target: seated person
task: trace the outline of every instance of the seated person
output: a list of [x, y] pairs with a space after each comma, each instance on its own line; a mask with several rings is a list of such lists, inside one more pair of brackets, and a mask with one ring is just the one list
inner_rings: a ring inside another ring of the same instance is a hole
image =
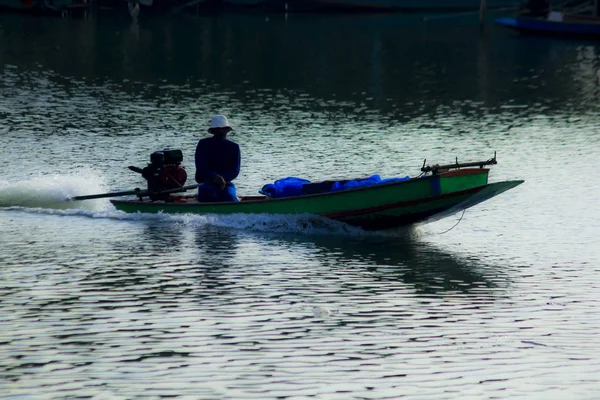
[[214, 136], [199, 140], [196, 150], [195, 157], [196, 174], [195, 179], [200, 185], [198, 189], [198, 200], [202, 202], [214, 202], [237, 201], [236, 189], [232, 181], [239, 175], [241, 162], [241, 158], [239, 145], [227, 139], [227, 134], [232, 130], [226, 117], [221, 115], [212, 116], [208, 132]]

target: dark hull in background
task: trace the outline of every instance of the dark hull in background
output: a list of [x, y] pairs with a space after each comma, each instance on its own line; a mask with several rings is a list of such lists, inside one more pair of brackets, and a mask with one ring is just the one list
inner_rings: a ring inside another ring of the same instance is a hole
[[502, 18], [495, 21], [495, 23], [526, 35], [548, 36], [558, 38], [562, 37], [567, 38], [578, 38], [596, 40], [600, 40], [600, 19], [571, 16], [567, 21], [550, 21], [540, 18], [517, 17], [513, 18]]
[[[42, 14], [69, 15], [79, 12], [98, 9], [103, 10], [123, 10], [128, 12], [130, 5], [139, 2], [140, 13], [190, 12], [213, 11], [224, 9], [238, 9], [260, 11], [287, 12], [371, 12], [434, 11], [477, 11], [480, 6], [480, 0], [128, 0], [0, 0], [0, 8], [8, 10]], [[517, 7], [520, 2], [516, 0], [489, 0], [486, 8], [493, 9], [512, 7]]]
[[[234, 7], [238, 6], [250, 8], [263, 8], [276, 11], [291, 12], [388, 12], [411, 11], [474, 11], [479, 10], [481, 2], [477, 0], [222, 0], [225, 5]], [[516, 0], [489, 0], [486, 7], [490, 9], [516, 7], [522, 2]]]
[[88, 0], [0, 0], [0, 10], [7, 11], [29, 13], [35, 14], [65, 16], [84, 12], [92, 7], [94, 5]]

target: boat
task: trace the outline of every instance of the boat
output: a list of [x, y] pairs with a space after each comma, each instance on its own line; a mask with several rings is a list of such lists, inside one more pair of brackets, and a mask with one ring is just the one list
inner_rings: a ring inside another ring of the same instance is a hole
[[[552, 5], [549, 0], [529, 0], [520, 13], [513, 17], [496, 19], [495, 23], [523, 34], [552, 36], [556, 37], [600, 39], [600, 30], [599, 5], [598, 0], [570, 0], [565, 3]], [[556, 11], [557, 7], [561, 11]]]
[[[481, 0], [223, 0], [224, 4], [241, 5], [266, 8], [278, 11], [293, 12], [399, 12], [407, 11], [411, 12], [424, 11], [476, 11], [480, 9]], [[521, 0], [487, 0], [487, 9], [515, 8], [519, 6]]]
[[[243, 196], [236, 202], [224, 202], [216, 203], [198, 202], [194, 195], [180, 195], [172, 193], [179, 189], [170, 189], [167, 197], [161, 195], [152, 200], [148, 191], [137, 192], [137, 199], [110, 199], [116, 209], [128, 213], [142, 213], [239, 214], [306, 214], [315, 215], [338, 221], [367, 230], [382, 230], [435, 221], [464, 210], [522, 184], [524, 180], [514, 180], [488, 183], [489, 166], [497, 163], [495, 154], [493, 158], [482, 162], [456, 163], [445, 165], [423, 165], [419, 176], [401, 180], [344, 190], [331, 191], [323, 188], [331, 185], [331, 180], [307, 185], [305, 194], [279, 198], [273, 198], [265, 195]], [[82, 196], [76, 200], [94, 197]]]
[[0, 0], [0, 10], [37, 14], [55, 15], [64, 17], [78, 13], [83, 13], [92, 6], [91, 1], [85, 0], [4, 0]]
[[519, 32], [523, 34], [552, 36], [559, 37], [571, 37], [595, 39], [600, 39], [600, 19], [587, 16], [569, 16], [567, 15], [562, 18], [550, 19], [542, 17], [523, 17], [501, 18], [496, 20], [495, 23]]

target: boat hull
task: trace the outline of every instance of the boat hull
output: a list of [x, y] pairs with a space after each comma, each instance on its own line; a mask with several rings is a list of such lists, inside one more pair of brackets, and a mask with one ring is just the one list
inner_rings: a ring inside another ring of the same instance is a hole
[[245, 197], [240, 202], [201, 203], [193, 200], [193, 196], [176, 198], [171, 202], [140, 200], [124, 200], [116, 199], [110, 200], [118, 210], [130, 213], [143, 213], [240, 214], [313, 214], [339, 221], [368, 230], [383, 230], [407, 225], [434, 221], [473, 206], [520, 184], [524, 181], [510, 181], [488, 184], [488, 169], [474, 168], [452, 171], [436, 175], [411, 179], [404, 181], [348, 190], [294, 197], [272, 199], [262, 196]]
[[[430, 11], [474, 11], [479, 9], [481, 5], [479, 0], [455, 0], [451, 1], [441, 0], [430, 0], [426, 1], [408, 0], [316, 0], [322, 8], [340, 10], [348, 9], [374, 11]], [[513, 7], [519, 4], [515, 1], [509, 0], [490, 0], [487, 6], [489, 9]]]
[[[319, 12], [323, 11], [346, 12], [375, 12], [422, 11], [475, 11], [480, 9], [480, 0], [455, 0], [451, 1], [443, 0], [430, 0], [426, 1], [418, 0], [224, 0], [225, 4], [240, 6], [240, 5], [257, 7], [258, 6], [280, 11], [293, 12]], [[519, 5], [519, 2], [514, 0], [490, 0], [487, 4], [487, 8], [492, 9], [498, 8], [515, 7]]]
[[75, 13], [85, 11], [92, 5], [85, 0], [55, 0], [51, 1], [37, 0], [23, 0], [19, 1], [5, 0], [0, 0], [0, 11], [2, 10], [35, 14], [60, 15], [64, 16]]
[[524, 34], [535, 35], [540, 35], [558, 37], [582, 38], [595, 39], [600, 39], [600, 23], [596, 21], [581, 19], [562, 21], [550, 21], [545, 19], [539, 18], [515, 17], [517, 18], [501, 18], [495, 21], [496, 24], [506, 27]]
[[458, 192], [390, 205], [383, 210], [364, 210], [359, 214], [348, 215], [324, 216], [355, 226], [368, 230], [384, 230], [409, 225], [415, 225], [433, 222], [452, 215], [467, 209], [519, 185], [523, 181], [505, 181]]

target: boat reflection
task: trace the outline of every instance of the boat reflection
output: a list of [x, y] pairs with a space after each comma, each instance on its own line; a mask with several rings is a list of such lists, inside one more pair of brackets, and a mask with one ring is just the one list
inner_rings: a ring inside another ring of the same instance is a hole
[[[103, 259], [91, 268], [85, 279], [85, 285], [92, 287], [97, 286], [118, 290], [141, 289], [151, 285], [151, 281], [155, 280], [156, 271], [160, 271], [162, 275], [166, 272], [164, 268], [179, 263], [175, 262], [177, 252], [181, 249], [184, 242], [184, 234], [179, 226], [161, 221], [152, 221], [148, 223], [144, 222], [141, 232], [128, 240], [116, 240], [111, 245], [111, 249], [104, 254]], [[164, 279], [165, 284], [168, 284], [169, 279]], [[159, 283], [159, 292], [161, 283]]]
[[179, 249], [184, 242], [183, 232], [180, 225], [167, 222], [146, 224], [143, 231], [142, 236], [144, 240], [145, 253], [149, 251], [156, 255], [158, 255], [171, 252], [174, 249]]
[[446, 296], [461, 295], [488, 301], [499, 298], [510, 284], [510, 277], [501, 261], [486, 261], [479, 256], [452, 252], [444, 249], [419, 234], [419, 230], [406, 230], [392, 236], [356, 235], [318, 235], [291, 233], [271, 233], [207, 224], [189, 226], [152, 221], [147, 223], [135, 243], [120, 244], [114, 254], [127, 254], [127, 263], [120, 271], [112, 270], [109, 274], [114, 278], [124, 273], [127, 277], [105, 280], [105, 284], [121, 286], [138, 285], [152, 281], [155, 296], [164, 290], [173, 293], [173, 281], [183, 276], [192, 280], [194, 288], [179, 288], [182, 292], [192, 290], [197, 297], [229, 297], [233, 291], [242, 290], [260, 296], [266, 290], [284, 291], [300, 285], [303, 295], [310, 295], [324, 285], [336, 293], [359, 291], [369, 295], [400, 287], [417, 296]]
[[340, 289], [359, 288], [363, 290], [372, 284], [380, 287], [382, 283], [391, 287], [398, 282], [410, 288], [419, 296], [440, 296], [458, 294], [488, 298], [501, 296], [503, 288], [510, 284], [510, 278], [503, 270], [502, 265], [489, 264], [475, 256], [455, 254], [444, 250], [418, 236], [415, 232], [408, 230], [395, 237], [372, 236], [308, 235], [238, 231], [221, 227], [196, 229], [196, 248], [202, 252], [199, 263], [204, 266], [205, 278], [212, 280], [212, 286], [226, 285], [224, 281], [235, 275], [237, 280], [261, 279], [265, 285], [275, 274], [280, 281], [288, 273], [296, 279], [298, 273], [307, 274], [306, 278], [316, 282], [321, 279], [331, 282], [332, 278]]
[[488, 296], [493, 291], [495, 296], [502, 293], [500, 289], [510, 284], [510, 278], [503, 270], [501, 265], [489, 264], [475, 256], [461, 255], [446, 251], [419, 237], [416, 231], [406, 230], [398, 236], [392, 237], [320, 236], [260, 235], [260, 240], [269, 246], [285, 246], [300, 254], [305, 258], [307, 254], [322, 265], [328, 265], [334, 273], [345, 275], [350, 279], [358, 274], [364, 279], [366, 271], [373, 280], [394, 282], [399, 281], [414, 288], [416, 293], [422, 295], [440, 295], [458, 293]]

